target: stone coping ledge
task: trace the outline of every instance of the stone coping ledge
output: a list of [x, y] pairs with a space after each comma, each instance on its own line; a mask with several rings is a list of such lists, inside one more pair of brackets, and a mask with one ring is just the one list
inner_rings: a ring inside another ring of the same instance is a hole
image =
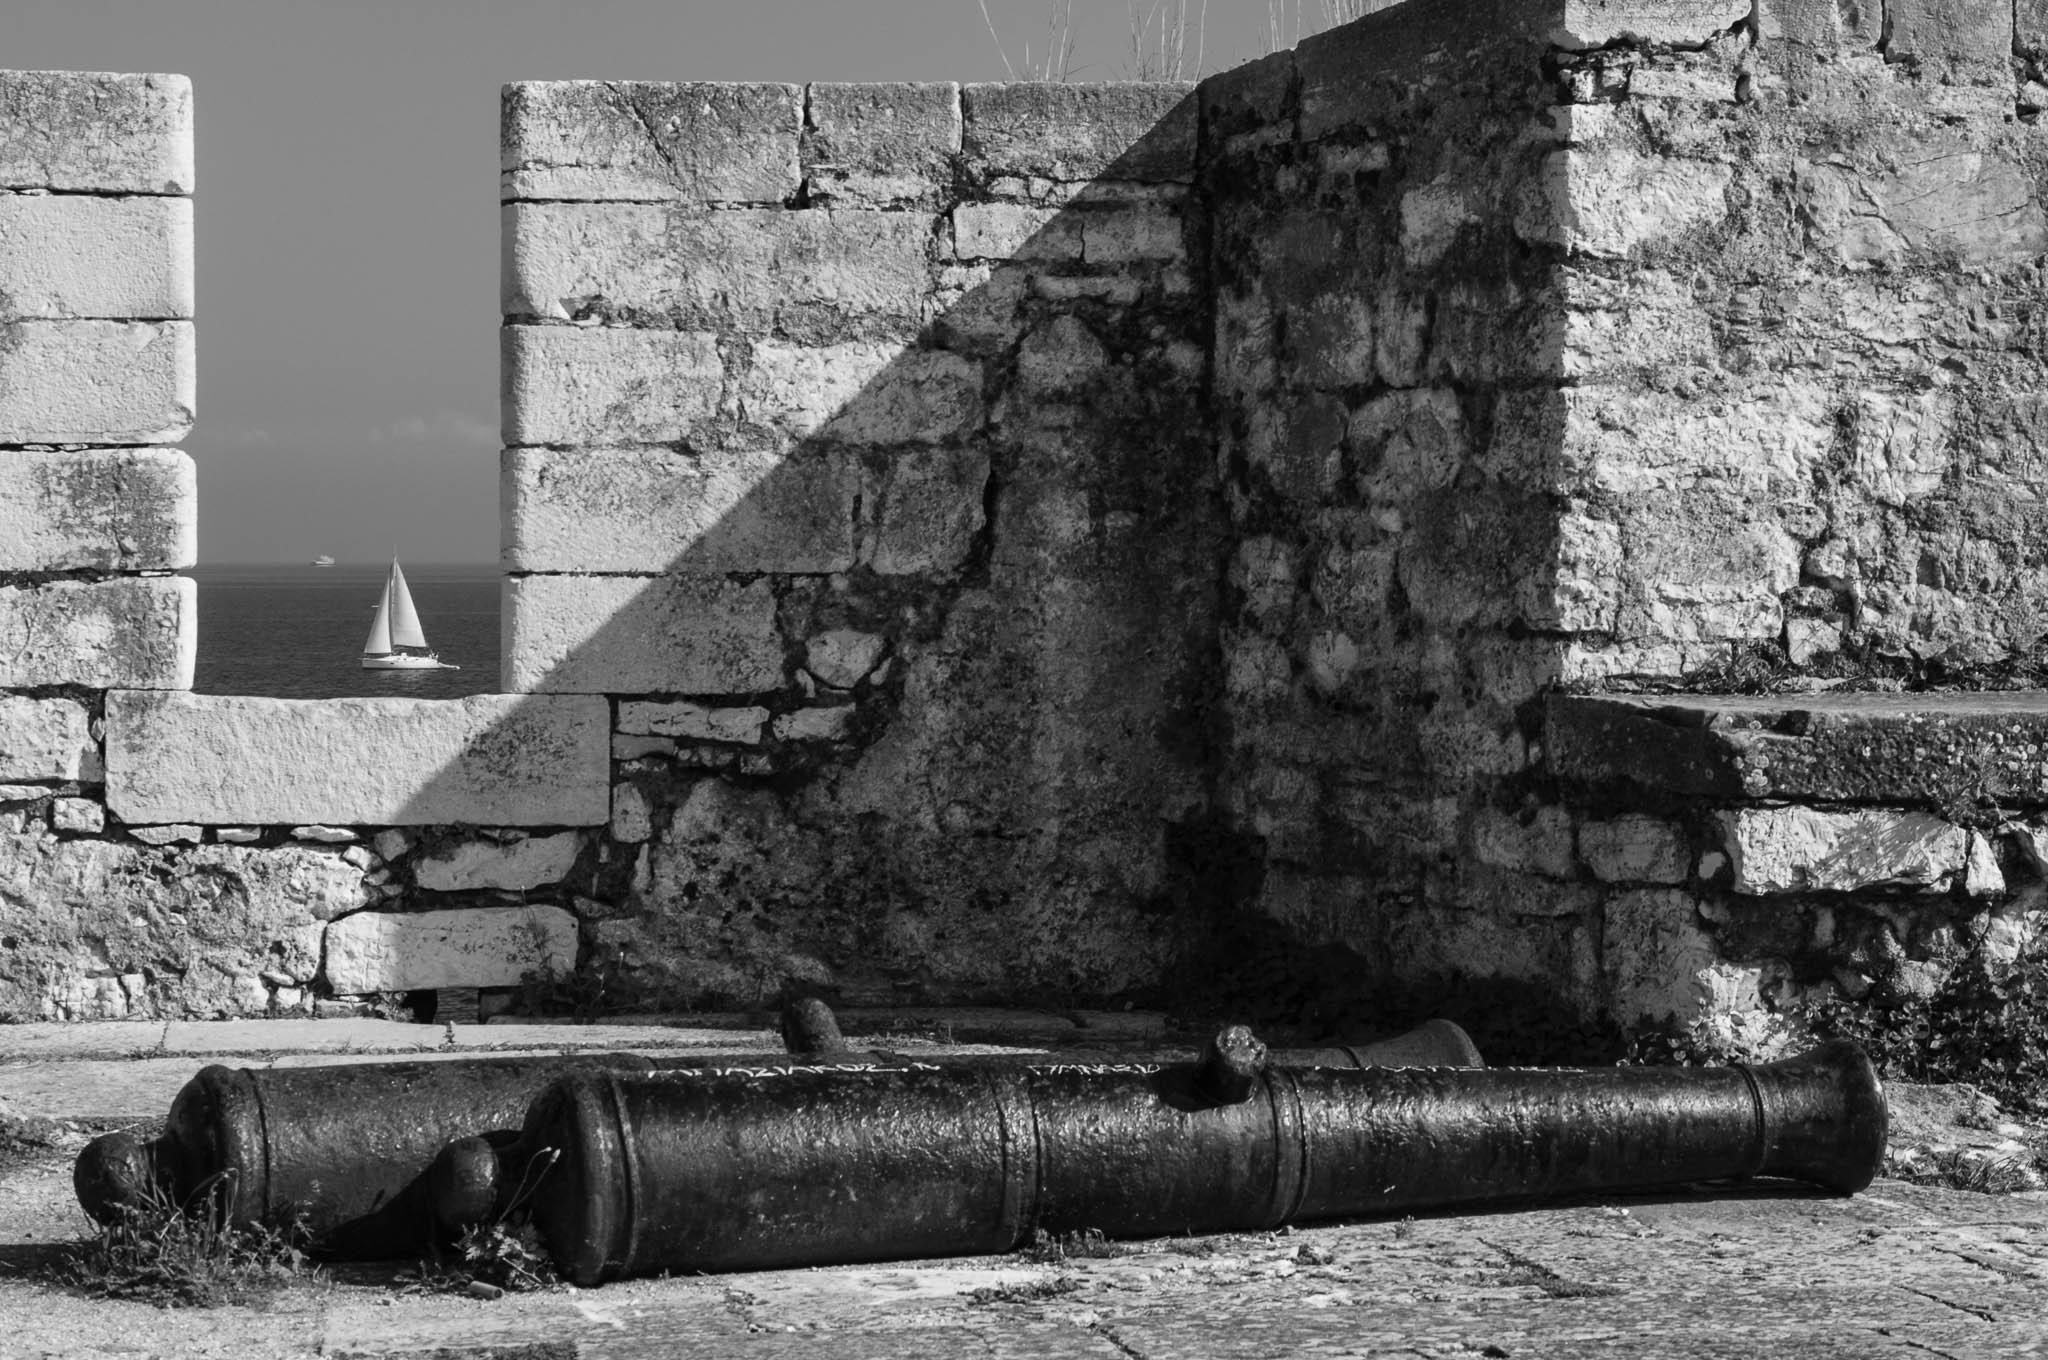
[[1922, 804], [1939, 807], [1985, 799], [2027, 805], [2048, 805], [2048, 691], [1916, 693], [1866, 692], [1768, 696], [1704, 695], [1552, 696], [1545, 706], [1545, 750], [1549, 771], [1563, 782], [1670, 797], [1733, 800], [1773, 799]]
[[[456, 1056], [522, 1051], [613, 1050], [642, 1052], [773, 1053], [783, 1046], [773, 1018], [760, 1011], [611, 1017], [593, 1025], [568, 1018], [498, 1017], [485, 1024], [413, 1023], [365, 1018], [174, 1021], [35, 1022], [0, 1026], [0, 1068], [14, 1063], [95, 1059], [272, 1057], [278, 1065], [293, 1065], [291, 1054], [318, 1062]], [[1156, 1012], [1060, 1012], [974, 1007], [851, 1007], [835, 1011], [843, 1031], [856, 1046], [978, 1048], [1164, 1040], [1168, 1021]]]
[[520, 1021], [501, 1025], [418, 1023], [359, 1018], [202, 1021], [39, 1022], [0, 1026], [0, 1062], [133, 1057], [217, 1057], [286, 1054], [334, 1055], [363, 1061], [380, 1057], [413, 1057], [445, 1051], [465, 1053], [515, 1049], [752, 1052], [780, 1050], [781, 1041], [772, 1024], [764, 1026], [759, 1017], [705, 1017], [689, 1028], [615, 1025], [561, 1025]]
[[309, 700], [115, 690], [106, 699], [107, 810], [128, 824], [255, 825], [374, 827], [438, 825], [554, 827], [602, 825], [610, 815], [610, 711], [605, 699], [593, 696], [473, 695], [458, 699], [344, 698]]

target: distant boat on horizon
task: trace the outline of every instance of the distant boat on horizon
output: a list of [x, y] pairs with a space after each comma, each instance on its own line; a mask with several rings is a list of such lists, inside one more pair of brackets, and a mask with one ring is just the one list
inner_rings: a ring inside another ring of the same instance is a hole
[[331, 567], [336, 565], [336, 560], [332, 555], [321, 554], [312, 559], [310, 565], [317, 567]]
[[395, 556], [359, 663], [366, 669], [414, 670], [419, 669], [461, 669], [457, 665], [440, 661], [428, 647], [409, 588]]

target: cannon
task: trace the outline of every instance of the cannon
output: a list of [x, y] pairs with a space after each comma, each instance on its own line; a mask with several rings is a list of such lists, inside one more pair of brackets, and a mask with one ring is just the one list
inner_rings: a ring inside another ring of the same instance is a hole
[[[291, 1218], [304, 1228], [318, 1254], [341, 1259], [378, 1259], [414, 1253], [431, 1244], [434, 1227], [421, 1175], [449, 1142], [476, 1136], [493, 1145], [511, 1142], [534, 1099], [556, 1079], [583, 1071], [650, 1079], [666, 1071], [829, 1069], [901, 1065], [900, 1054], [848, 1048], [824, 1003], [807, 1000], [784, 1008], [781, 1028], [789, 1053], [728, 1056], [654, 1057], [629, 1053], [354, 1064], [301, 1068], [235, 1069], [216, 1064], [203, 1069], [176, 1095], [160, 1137], [144, 1140], [125, 1132], [105, 1135], [88, 1144], [74, 1165], [74, 1187], [82, 1208], [101, 1223], [155, 1204], [203, 1208], [236, 1225]], [[1448, 1021], [1435, 1021], [1379, 1044], [1277, 1053], [1273, 1060], [1285, 1064], [1325, 1061], [1345, 1066], [1376, 1062], [1479, 1063], [1478, 1053], [1462, 1030]], [[939, 1064], [989, 1067], [1044, 1060], [1036, 1055], [939, 1058]]]
[[1011, 1251], [1043, 1232], [1094, 1230], [1115, 1238], [1272, 1229], [1284, 1224], [1669, 1187], [1722, 1178], [1784, 1177], [1851, 1194], [1873, 1179], [1885, 1150], [1886, 1103], [1875, 1069], [1855, 1045], [1837, 1041], [1802, 1057], [1754, 1067], [1593, 1069], [1295, 1068], [1264, 1064], [1250, 1034], [1225, 1031], [1200, 1064], [1056, 1063], [999, 1067], [911, 1063], [836, 1070], [582, 1071], [559, 1078], [534, 1102], [514, 1143], [462, 1140], [445, 1149], [424, 1181], [442, 1229], [528, 1216], [564, 1275], [581, 1286], [656, 1272], [717, 1272]]

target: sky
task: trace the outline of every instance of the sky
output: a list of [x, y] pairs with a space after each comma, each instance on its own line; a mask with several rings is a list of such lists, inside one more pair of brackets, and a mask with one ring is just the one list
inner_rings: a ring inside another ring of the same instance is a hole
[[[304, 561], [324, 551], [347, 561], [490, 562], [497, 558], [498, 90], [519, 79], [768, 80], [997, 80], [1041, 66], [1052, 15], [1072, 11], [1072, 79], [1124, 78], [1132, 73], [1130, 0], [987, 0], [1003, 51], [974, 0], [63, 0], [7, 0], [5, 63], [9, 68], [178, 72], [195, 87], [198, 423], [184, 445], [199, 469], [201, 563]], [[1206, 74], [1269, 51], [1270, 4], [1303, 0], [1214, 0], [1204, 27]]]

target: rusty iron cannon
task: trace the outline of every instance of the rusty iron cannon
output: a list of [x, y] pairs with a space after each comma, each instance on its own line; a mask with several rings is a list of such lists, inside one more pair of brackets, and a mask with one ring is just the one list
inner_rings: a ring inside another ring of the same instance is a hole
[[636, 1073], [595, 1068], [558, 1079], [535, 1102], [515, 1143], [451, 1143], [424, 1180], [442, 1231], [528, 1214], [562, 1272], [580, 1286], [645, 1273], [761, 1269], [1010, 1251], [1044, 1232], [1095, 1230], [1115, 1238], [1272, 1229], [1282, 1224], [1665, 1187], [1721, 1178], [1784, 1177], [1851, 1194], [1869, 1184], [1885, 1151], [1886, 1103], [1875, 1069], [1855, 1045], [1838, 1041], [1799, 1058], [1754, 1067], [1577, 1069], [1293, 1068], [1265, 1064], [1254, 1038], [1226, 1030], [1200, 1064], [1049, 1064], [997, 1067], [912, 1063], [834, 1070], [775, 1068]]
[[[177, 1094], [161, 1134], [149, 1140], [118, 1132], [95, 1139], [74, 1166], [74, 1184], [81, 1206], [102, 1223], [149, 1206], [174, 1205], [215, 1212], [234, 1224], [296, 1218], [323, 1255], [367, 1260], [415, 1253], [430, 1244], [433, 1224], [422, 1174], [449, 1142], [477, 1136], [489, 1144], [510, 1143], [535, 1098], [558, 1078], [584, 1071], [648, 1080], [663, 1072], [706, 1068], [773, 1069], [895, 1066], [905, 1061], [899, 1054], [848, 1047], [829, 1008], [808, 1000], [785, 1008], [780, 1022], [787, 1053], [708, 1057], [600, 1053], [569, 1057], [487, 1058], [262, 1069], [204, 1068]], [[1458, 1026], [1439, 1020], [1379, 1044], [1278, 1053], [1280, 1063], [1479, 1063], [1477, 1051]], [[1044, 1060], [1036, 1055], [937, 1058], [940, 1063], [990, 1067]]]

